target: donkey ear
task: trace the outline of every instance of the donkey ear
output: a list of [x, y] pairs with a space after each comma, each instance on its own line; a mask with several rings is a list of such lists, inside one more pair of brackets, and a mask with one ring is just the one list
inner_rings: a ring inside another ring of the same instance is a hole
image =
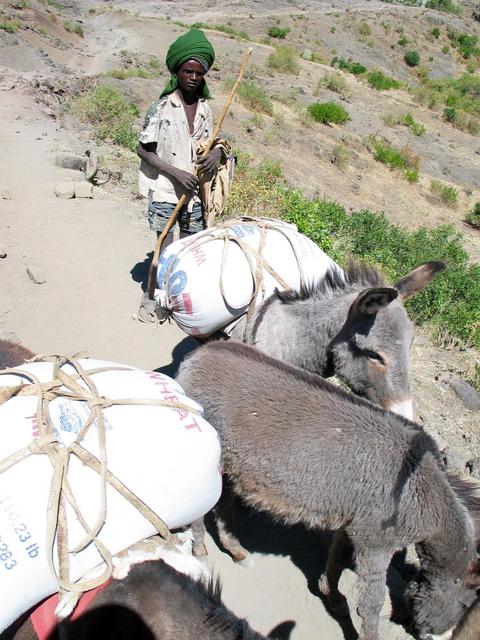
[[427, 262], [418, 266], [407, 275], [392, 285], [398, 292], [401, 299], [403, 300], [416, 293], [422, 290], [429, 285], [433, 278], [447, 266], [442, 262]]
[[398, 291], [393, 288], [370, 288], [361, 292], [351, 306], [349, 312], [349, 316], [353, 318], [365, 315], [373, 315], [377, 314], [379, 310], [387, 305], [398, 296]]

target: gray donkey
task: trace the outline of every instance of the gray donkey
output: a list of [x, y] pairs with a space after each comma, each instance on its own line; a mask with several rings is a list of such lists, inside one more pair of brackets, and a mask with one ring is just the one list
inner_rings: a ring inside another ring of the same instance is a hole
[[[433, 439], [418, 425], [344, 391], [313, 374], [269, 357], [255, 349], [235, 341], [211, 343], [195, 351], [181, 365], [177, 379], [189, 396], [203, 405], [206, 419], [218, 430], [222, 443], [223, 470], [233, 489], [250, 506], [262, 509], [289, 524], [301, 523], [310, 528], [337, 530], [320, 588], [336, 608], [343, 599], [337, 588], [342, 568], [338, 563], [343, 539], [348, 536], [353, 546], [358, 577], [358, 611], [362, 620], [360, 637], [364, 640], [377, 640], [379, 614], [385, 598], [387, 568], [394, 553], [410, 544], [415, 544], [421, 563], [418, 580], [409, 596], [414, 621], [420, 633], [441, 633], [455, 625], [476, 593], [469, 589], [479, 578], [476, 557], [476, 537], [480, 532], [480, 501], [468, 482], [449, 479], [441, 461], [438, 448]], [[219, 529], [221, 541], [238, 561], [248, 554], [225, 530], [220, 520]], [[194, 547], [197, 554], [203, 553], [203, 542], [200, 538]], [[194, 532], [199, 536], [198, 522]]]
[[243, 319], [232, 332], [232, 336], [258, 348], [267, 354], [325, 377], [335, 374], [357, 394], [408, 418], [413, 417], [409, 378], [409, 352], [413, 338], [412, 325], [402, 304], [405, 299], [425, 288], [436, 274], [444, 268], [444, 263], [430, 262], [419, 266], [391, 287], [387, 287], [378, 271], [364, 264], [350, 265], [343, 276], [341, 270], [331, 269], [322, 281], [313, 288], [302, 292], [276, 292], [260, 305], [249, 320]]

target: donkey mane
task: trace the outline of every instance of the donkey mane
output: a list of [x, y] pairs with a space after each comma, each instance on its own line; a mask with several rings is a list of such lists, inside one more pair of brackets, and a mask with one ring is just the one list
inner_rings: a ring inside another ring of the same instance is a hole
[[449, 482], [458, 498], [468, 511], [473, 522], [477, 544], [480, 544], [480, 483], [472, 478], [465, 477], [449, 472], [447, 475]]
[[363, 288], [385, 287], [385, 282], [384, 277], [377, 268], [366, 263], [350, 260], [344, 272], [344, 273], [334, 267], [330, 267], [322, 280], [308, 287], [304, 287], [301, 291], [290, 290], [283, 292], [276, 290], [275, 294], [282, 302], [287, 304], [295, 301], [307, 299], [317, 295], [328, 296], [338, 292], [343, 292], [354, 287]]

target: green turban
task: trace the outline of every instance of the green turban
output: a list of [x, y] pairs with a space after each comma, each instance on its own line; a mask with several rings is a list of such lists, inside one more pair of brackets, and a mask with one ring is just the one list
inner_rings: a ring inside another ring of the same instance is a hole
[[[169, 47], [166, 58], [166, 64], [172, 75], [170, 80], [161, 93], [160, 97], [172, 93], [176, 90], [178, 83], [176, 73], [181, 65], [192, 58], [197, 60], [208, 70], [213, 63], [215, 58], [215, 53], [212, 45], [201, 30], [196, 29], [192, 29], [176, 39]], [[210, 93], [204, 79], [199, 88], [202, 96], [206, 98], [210, 97]]]

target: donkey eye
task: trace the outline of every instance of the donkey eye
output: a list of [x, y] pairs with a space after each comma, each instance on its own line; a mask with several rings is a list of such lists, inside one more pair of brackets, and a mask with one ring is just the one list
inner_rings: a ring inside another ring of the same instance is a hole
[[373, 362], [377, 364], [380, 364], [384, 366], [386, 365], [385, 359], [377, 352], [370, 350], [364, 350], [364, 354]]

